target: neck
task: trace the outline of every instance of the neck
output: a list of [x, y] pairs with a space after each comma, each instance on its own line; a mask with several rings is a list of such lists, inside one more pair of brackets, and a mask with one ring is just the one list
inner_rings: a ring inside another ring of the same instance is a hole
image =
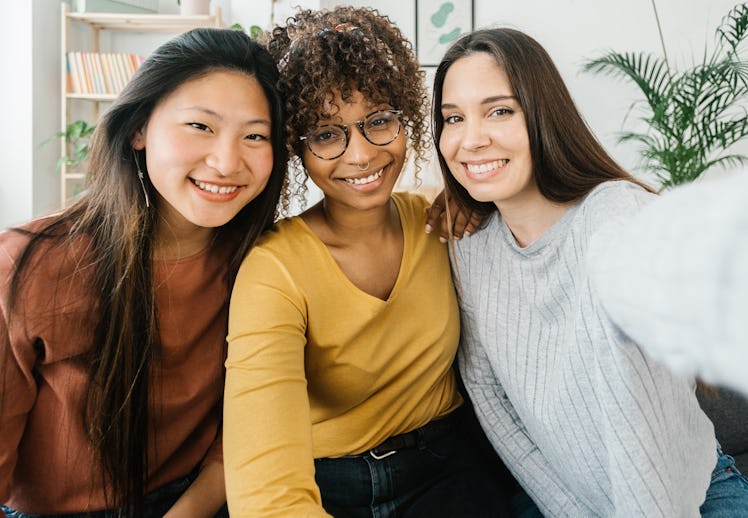
[[158, 260], [177, 260], [194, 255], [208, 247], [212, 238], [213, 229], [209, 228], [199, 227], [189, 224], [182, 226], [172, 224], [164, 220], [158, 222], [154, 250], [154, 258]]
[[525, 200], [518, 202], [497, 203], [500, 214], [512, 233], [518, 245], [523, 248], [528, 246], [537, 240], [563, 216], [572, 204], [572, 202], [562, 203], [552, 202], [538, 193], [532, 201]]
[[316, 221], [326, 227], [328, 238], [339, 244], [365, 240], [376, 239], [377, 234], [382, 236], [401, 232], [399, 216], [394, 201], [390, 198], [388, 202], [380, 206], [366, 209], [360, 209], [335, 203], [325, 199], [309, 211], [308, 217], [303, 218], [308, 222]]

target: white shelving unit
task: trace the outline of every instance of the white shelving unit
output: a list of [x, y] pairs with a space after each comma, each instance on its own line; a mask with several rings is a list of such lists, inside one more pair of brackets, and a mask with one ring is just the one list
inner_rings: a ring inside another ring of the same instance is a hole
[[[87, 51], [100, 52], [99, 44], [101, 31], [123, 31], [135, 33], [169, 33], [178, 34], [194, 28], [203, 27], [222, 27], [220, 8], [216, 8], [214, 15], [197, 16], [146, 14], [88, 13], [70, 12], [67, 2], [61, 2], [62, 16], [60, 56], [61, 70], [61, 129], [63, 133], [71, 122], [71, 103], [88, 102], [93, 103], [93, 120], [88, 122], [94, 124], [98, 117], [100, 104], [114, 100], [117, 95], [69, 93], [67, 87], [67, 74], [66, 53], [77, 49], [71, 49], [70, 33], [71, 23], [80, 24], [89, 28], [91, 32], [91, 44]], [[63, 163], [60, 168], [61, 194], [61, 206], [66, 206], [71, 200], [71, 185], [76, 182], [80, 183], [86, 175], [83, 171], [72, 171]], [[69, 155], [68, 143], [61, 138], [61, 156]]]

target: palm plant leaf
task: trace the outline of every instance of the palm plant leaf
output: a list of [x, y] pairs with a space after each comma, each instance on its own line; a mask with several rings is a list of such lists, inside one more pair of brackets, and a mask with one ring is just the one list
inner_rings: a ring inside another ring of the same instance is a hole
[[680, 71], [671, 70], [666, 60], [647, 53], [621, 53], [610, 51], [583, 64], [583, 71], [607, 75], [633, 82], [643, 94], [643, 100], [632, 102], [624, 120], [636, 109], [647, 127], [643, 132], [624, 132], [618, 135], [619, 142], [633, 142], [639, 146], [642, 168], [651, 172], [661, 181], [663, 188], [693, 180], [710, 168], [718, 166], [725, 167], [748, 163], [748, 156], [728, 153], [730, 147], [748, 136], [748, 62], [741, 55], [741, 46], [748, 35], [748, 2], [733, 7], [722, 20], [716, 32], [718, 44], [712, 53], [704, 52], [702, 62]]
[[748, 4], [738, 4], [729, 11], [722, 21], [717, 31], [717, 38], [720, 43], [728, 45], [734, 53], [738, 53], [738, 48], [743, 41], [748, 31]]
[[649, 105], [653, 108], [661, 104], [663, 98], [670, 87], [670, 76], [666, 62], [661, 58], [643, 53], [619, 53], [611, 51], [600, 57], [586, 62], [583, 66], [583, 71], [601, 73], [616, 77], [630, 79], [637, 85], [644, 95]]

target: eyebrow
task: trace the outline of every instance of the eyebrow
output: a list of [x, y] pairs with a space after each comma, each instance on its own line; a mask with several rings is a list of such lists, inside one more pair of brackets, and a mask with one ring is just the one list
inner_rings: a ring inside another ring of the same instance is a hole
[[[216, 112], [210, 109], [198, 106], [192, 106], [182, 109], [185, 110], [194, 110], [205, 113], [205, 114], [216, 118], [220, 120], [224, 120], [222, 116]], [[263, 124], [271, 127], [272, 125], [271, 121], [263, 118], [259, 118], [257, 119], [251, 119], [244, 122], [245, 125]]]
[[[491, 104], [500, 101], [511, 99], [516, 100], [516, 95], [497, 95], [489, 97], [483, 99], [480, 104], [484, 105], [487, 104]], [[444, 103], [440, 106], [442, 110], [447, 109], [452, 109], [457, 108], [457, 105], [449, 103]]]

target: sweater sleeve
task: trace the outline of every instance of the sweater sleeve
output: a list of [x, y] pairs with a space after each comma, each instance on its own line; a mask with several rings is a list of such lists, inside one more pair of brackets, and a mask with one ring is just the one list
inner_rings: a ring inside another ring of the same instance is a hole
[[230, 303], [228, 349], [224, 406], [224, 457], [227, 497], [230, 515], [240, 517], [328, 516], [322, 507], [319, 489], [315, 483], [310, 410], [304, 364], [306, 313], [303, 300], [291, 276], [280, 261], [265, 249], [255, 248], [243, 263], [236, 280]]
[[745, 194], [748, 190], [748, 171], [726, 177], [708, 180], [672, 190], [612, 231], [598, 236], [591, 242], [589, 258], [591, 277], [603, 305], [613, 321], [655, 358], [662, 360], [678, 372], [690, 376], [698, 375], [710, 382], [723, 383], [748, 393], [748, 377], [744, 374], [748, 356], [745, 338], [748, 333], [748, 270], [748, 206], [745, 202]]
[[[716, 441], [712, 425], [701, 409], [695, 396], [692, 380], [675, 375], [669, 368], [646, 354], [633, 339], [612, 323], [593, 281], [594, 275], [592, 271], [581, 288], [585, 294], [580, 299], [577, 333], [579, 341], [588, 340], [595, 345], [591, 350], [594, 354], [593, 388], [600, 410], [599, 430], [606, 450], [607, 472], [611, 486], [610, 497], [617, 516], [698, 516], [716, 461]], [[596, 246], [614, 247], [624, 229], [642, 212], [660, 200], [628, 189], [632, 197], [612, 190], [607, 199], [602, 196], [593, 205], [587, 220], [590, 228], [595, 229], [597, 221], [608, 221], [589, 236], [591, 247], [587, 259], [588, 266]], [[643, 283], [639, 287], [641, 297], [646, 298], [652, 288]], [[652, 258], [651, 253], [642, 253], [646, 261]]]
[[[595, 348], [594, 388], [601, 411], [599, 427], [608, 461], [607, 474], [611, 483], [611, 498], [616, 516], [699, 516], [699, 507], [703, 502], [716, 461], [716, 441], [712, 424], [700, 408], [691, 381], [676, 375], [664, 365], [653, 360], [615, 326], [603, 326], [601, 332], [606, 335], [591, 337], [603, 346]], [[583, 312], [588, 320], [607, 319], [599, 305]]]
[[[583, 506], [573, 498], [571, 492], [566, 489], [543, 454], [529, 436], [499, 381], [492, 371], [489, 360], [482, 345], [476, 340], [468, 311], [463, 306], [461, 341], [459, 351], [459, 365], [466, 389], [475, 407], [478, 418], [489, 440], [523, 487], [538, 505], [545, 516], [578, 516]], [[586, 515], [594, 515], [592, 511], [587, 508]]]

